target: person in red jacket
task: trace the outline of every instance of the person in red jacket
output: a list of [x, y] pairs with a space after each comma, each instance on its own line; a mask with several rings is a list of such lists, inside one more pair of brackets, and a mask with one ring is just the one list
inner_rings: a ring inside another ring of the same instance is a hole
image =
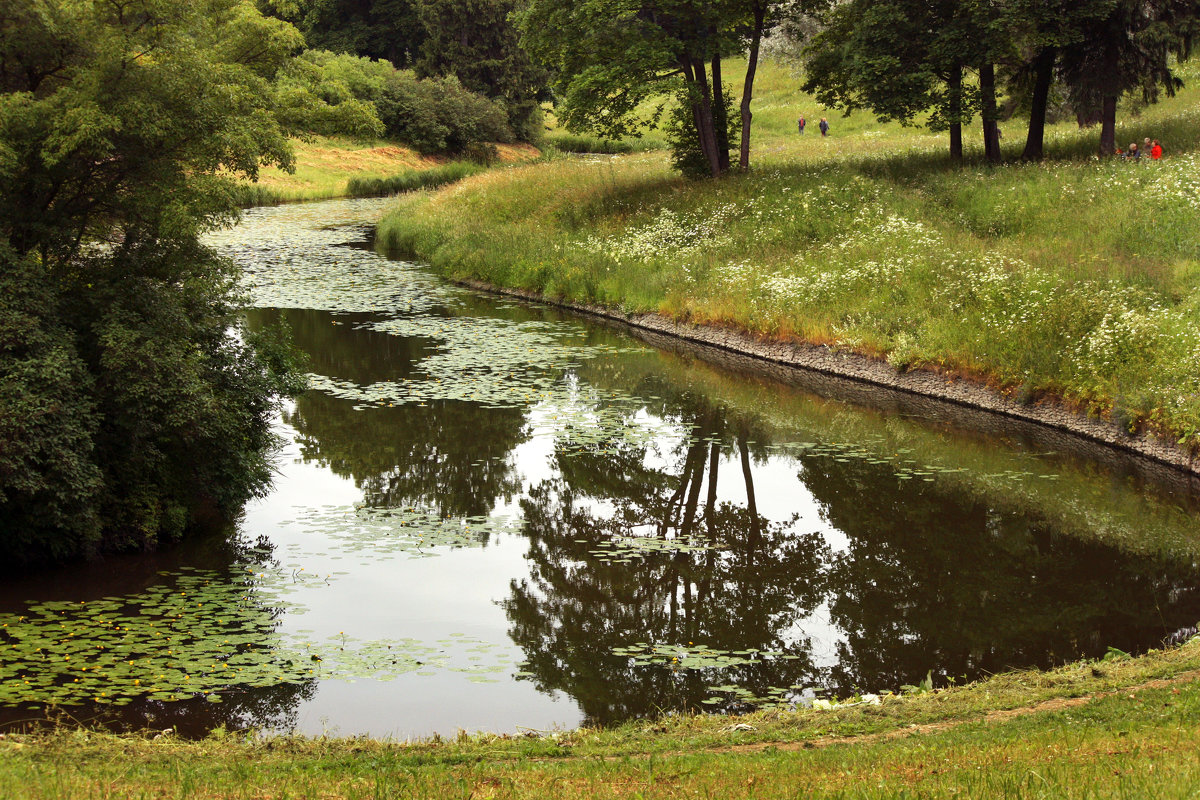
[[1158, 140], [1153, 140], [1150, 151], [1150, 156], [1152, 160], [1160, 160], [1162, 157], [1163, 150]]

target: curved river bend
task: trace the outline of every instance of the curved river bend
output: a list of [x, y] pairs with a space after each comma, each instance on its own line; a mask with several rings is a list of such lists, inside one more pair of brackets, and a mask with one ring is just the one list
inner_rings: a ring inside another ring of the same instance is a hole
[[285, 445], [274, 493], [248, 507], [235, 536], [188, 543], [168, 553], [118, 559], [8, 582], [0, 596], [0, 723], [13, 725], [63, 710], [74, 719], [204, 733], [216, 727], [406, 737], [469, 730], [513, 731], [609, 723], [675, 709], [727, 711], [802, 704], [817, 696], [896, 690], [930, 675], [937, 686], [1007, 669], [1153, 647], [1174, 630], [1200, 621], [1200, 495], [1195, 480], [1039, 429], [930, 402], [643, 338], [560, 312], [453, 287], [419, 266], [378, 255], [364, 242], [387, 201], [340, 201], [251, 210], [240, 226], [211, 240], [245, 267], [252, 298], [251, 329], [283, 320], [310, 359], [311, 387], [278, 421]]

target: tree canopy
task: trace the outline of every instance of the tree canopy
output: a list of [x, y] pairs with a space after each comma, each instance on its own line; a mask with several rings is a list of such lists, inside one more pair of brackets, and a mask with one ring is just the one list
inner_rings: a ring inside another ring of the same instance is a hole
[[254, 178], [264, 163], [290, 167], [292, 157], [274, 106], [273, 80], [302, 41], [295, 27], [260, 14], [248, 0], [94, 0], [11, 0], [0, 13], [0, 281], [4, 283], [0, 313], [0, 552], [9, 564], [82, 555], [101, 549], [146, 548], [184, 533], [205, 519], [225, 517], [269, 484], [270, 422], [279, 392], [296, 388], [282, 350], [266, 346], [267, 336], [238, 335], [236, 271], [199, 244], [199, 234], [236, 217], [237, 179]]
[[1032, 0], [942, 0], [932, 3], [909, 0], [852, 0], [828, 4], [821, 17], [824, 28], [805, 49], [806, 88], [826, 104], [846, 110], [869, 109], [882, 119], [913, 123], [921, 119], [934, 130], [950, 129], [952, 157], [962, 158], [961, 127], [978, 113], [983, 123], [986, 158], [999, 160], [998, 94], [1003, 84], [1029, 110], [1030, 118], [1023, 158], [1041, 159], [1048, 102], [1057, 82], [1083, 119], [1102, 118], [1101, 151], [1112, 154], [1116, 103], [1121, 95], [1138, 90], [1150, 102], [1163, 90], [1172, 93], [1179, 83], [1172, 70], [1172, 59], [1189, 55], [1197, 24], [1197, 4], [1190, 0], [1054, 0], [1045, 3]]
[[721, 59], [748, 51], [751, 57], [743, 90], [741, 168], [749, 167], [749, 107], [760, 40], [772, 22], [800, 6], [786, 0], [749, 0], [731, 3], [697, 2], [690, 0], [650, 0], [614, 5], [603, 0], [530, 0], [516, 15], [525, 44], [536, 57], [550, 67], [562, 102], [560, 116], [570, 129], [589, 130], [614, 139], [638, 134], [657, 121], [663, 109], [647, 114], [646, 107], [673, 90], [691, 118], [690, 135], [711, 175], [718, 176], [730, 168], [726, 89], [721, 72]]

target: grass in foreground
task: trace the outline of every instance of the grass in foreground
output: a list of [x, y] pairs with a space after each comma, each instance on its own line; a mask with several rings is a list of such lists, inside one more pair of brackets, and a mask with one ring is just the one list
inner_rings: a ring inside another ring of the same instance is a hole
[[463, 735], [454, 741], [401, 744], [360, 739], [248, 738], [227, 734], [197, 742], [67, 731], [0, 739], [0, 795], [9, 798], [218, 798], [351, 797], [459, 798], [896, 797], [1193, 797], [1200, 793], [1200, 750], [1195, 747], [1200, 714], [1200, 641], [1179, 648], [1134, 659], [1071, 664], [1055, 671], [1010, 673], [964, 687], [826, 711], [766, 712], [739, 718], [680, 716], [608, 730], [582, 730], [532, 738]]
[[900, 128], [838, 121], [830, 138], [784, 134], [780, 127], [805, 100], [785, 97], [786, 75], [767, 69], [754, 173], [688, 184], [669, 172], [662, 155], [636, 155], [600, 162], [554, 161], [472, 178], [453, 193], [407, 199], [379, 226], [379, 242], [426, 260], [450, 277], [470, 277], [567, 299], [739, 328], [763, 335], [829, 344], [885, 358], [899, 369], [930, 367], [982, 379], [1030, 402], [1044, 395], [1063, 397], [1089, 413], [1108, 414], [1131, 429], [1148, 428], [1193, 447], [1200, 446], [1200, 241], [1200, 92], [1190, 89], [1120, 128], [1122, 141], [1151, 135], [1168, 143], [1170, 156], [1161, 162], [1130, 163], [1089, 158], [1097, 133], [1061, 124], [1047, 136], [1052, 159], [1044, 164], [956, 167], [946, 160], [942, 138]]

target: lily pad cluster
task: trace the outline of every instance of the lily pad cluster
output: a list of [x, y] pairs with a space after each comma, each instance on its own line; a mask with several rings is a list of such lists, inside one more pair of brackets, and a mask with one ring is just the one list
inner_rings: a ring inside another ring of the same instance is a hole
[[385, 258], [362, 246], [384, 206], [379, 199], [360, 201], [339, 201], [260, 208], [247, 211], [237, 228], [215, 232], [205, 238], [208, 244], [240, 264], [252, 306], [258, 307], [315, 309], [336, 312], [375, 312], [383, 314], [423, 313], [452, 301], [463, 292], [444, 283], [419, 266]]
[[[967, 468], [954, 468], [923, 462], [913, 457], [913, 448], [897, 448], [888, 454], [888, 447], [882, 443], [861, 442], [855, 443], [829, 442], [795, 442], [770, 445], [768, 449], [775, 452], [797, 455], [802, 454], [826, 458], [838, 463], [846, 463], [857, 460], [873, 465], [890, 465], [898, 480], [916, 480], [933, 483], [939, 475], [969, 473]], [[1030, 479], [1057, 479], [1057, 474], [1024, 470], [1007, 470], [1002, 472], [987, 474], [978, 477], [1015, 482], [1023, 482]]]
[[404, 316], [358, 325], [373, 331], [409, 338], [419, 338], [437, 341], [438, 349], [420, 362], [418, 375], [407, 380], [383, 381], [363, 386], [318, 375], [310, 375], [310, 387], [353, 401], [364, 407], [427, 403], [441, 400], [470, 401], [491, 407], [526, 407], [556, 397], [564, 391], [561, 375], [577, 361], [644, 349], [592, 344], [585, 347], [579, 337], [581, 329], [572, 324], [537, 321], [518, 321], [485, 317], [445, 317], [431, 316]]
[[807, 688], [799, 684], [788, 687], [771, 687], [760, 693], [756, 693], [744, 687], [731, 684], [709, 686], [707, 689], [715, 693], [700, 702], [709, 706], [738, 707], [742, 708], [751, 707], [762, 710], [771, 709], [791, 709], [803, 703], [802, 692]]
[[224, 578], [213, 573], [187, 572], [137, 595], [74, 603], [61, 601], [31, 604], [23, 614], [0, 615], [0, 703], [41, 702], [63, 704], [88, 702], [124, 704], [141, 695], [162, 701], [212, 695], [223, 688], [266, 686], [307, 680], [312, 668], [290, 656], [276, 634], [275, 609], [259, 595], [249, 578]]
[[[629, 563], [652, 555], [678, 553], [694, 553], [717, 548], [705, 538], [700, 536], [693, 536], [686, 539], [680, 538], [662, 538], [654, 536], [620, 536], [598, 542], [589, 552], [596, 560], [609, 563]], [[588, 540], [578, 540], [583, 544]]]
[[260, 572], [256, 567], [243, 567], [231, 574], [190, 570], [164, 576], [164, 582], [140, 593], [83, 602], [55, 601], [30, 604], [23, 613], [0, 615], [0, 705], [36, 704], [75, 705], [85, 703], [124, 705], [140, 698], [167, 702], [200, 698], [219, 703], [224, 692], [325, 679], [353, 680], [363, 678], [390, 680], [407, 674], [428, 675], [449, 671], [465, 674], [471, 681], [492, 681], [497, 674], [511, 672], [515, 664], [510, 647], [455, 634], [431, 644], [414, 639], [376, 639], [364, 642], [342, 633], [317, 639], [308, 630], [286, 635], [279, 631], [279, 617], [297, 608], [283, 600], [284, 588], [301, 577], [279, 570]]
[[795, 660], [802, 657], [787, 652], [749, 648], [738, 650], [728, 650], [713, 648], [703, 644], [650, 644], [642, 642], [631, 645], [612, 648], [611, 652], [616, 655], [628, 657], [633, 664], [641, 666], [663, 666], [673, 671], [719, 669], [754, 664], [770, 659]]
[[296, 655], [314, 669], [314, 676], [324, 679], [331, 678], [353, 681], [359, 679], [390, 681], [409, 674], [425, 677], [444, 672], [464, 673], [471, 682], [496, 682], [498, 675], [512, 672], [516, 663], [507, 646], [456, 634], [432, 643], [412, 638], [362, 640], [339, 633], [319, 641], [305, 640], [292, 640], [291, 645]]
[[513, 528], [514, 522], [504, 517], [441, 517], [432, 512], [411, 507], [381, 508], [362, 506], [327, 506], [315, 508], [300, 509], [294, 519], [285, 520], [280, 525], [320, 535], [323, 541], [331, 541], [344, 553], [378, 555], [405, 553], [413, 557], [434, 556], [438, 548], [476, 548], [484, 546], [492, 537]]

